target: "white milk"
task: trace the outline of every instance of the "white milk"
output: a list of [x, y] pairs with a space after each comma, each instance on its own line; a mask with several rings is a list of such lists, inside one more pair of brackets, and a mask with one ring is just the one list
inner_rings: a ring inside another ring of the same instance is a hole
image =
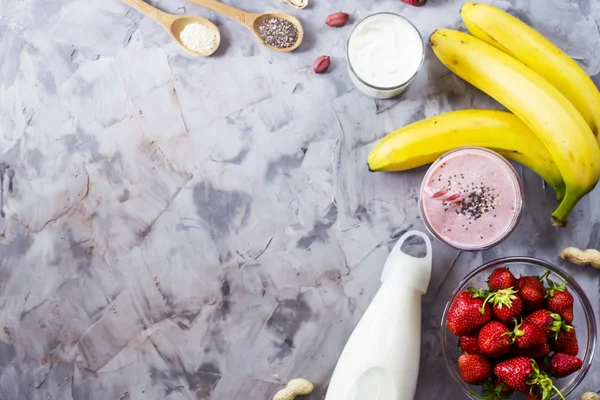
[[[432, 252], [430, 240], [424, 233], [411, 231], [402, 236], [396, 244], [387, 260], [382, 273], [382, 286], [353, 332], [342, 353], [333, 374], [325, 400], [409, 400], [414, 398], [419, 370], [421, 327], [421, 297], [426, 291], [430, 281]], [[407, 255], [400, 250], [405, 240], [413, 236], [421, 237], [427, 245], [427, 255], [423, 258], [415, 258]]]
[[348, 41], [347, 56], [351, 79], [358, 89], [367, 95], [378, 98], [389, 98], [400, 94], [414, 78], [422, 65], [424, 54], [424, 48], [422, 39], [418, 31], [409, 21], [398, 15], [390, 13], [382, 13], [369, 16], [360, 22], [353, 31]]

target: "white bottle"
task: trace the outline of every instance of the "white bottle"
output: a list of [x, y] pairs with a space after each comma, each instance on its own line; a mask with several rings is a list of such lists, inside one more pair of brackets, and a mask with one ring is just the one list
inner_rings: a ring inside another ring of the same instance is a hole
[[[430, 281], [432, 252], [430, 240], [423, 232], [411, 231], [403, 235], [395, 245], [384, 266], [381, 280], [383, 284], [350, 337], [339, 359], [331, 380], [325, 400], [410, 400], [414, 398], [418, 376], [420, 353], [421, 323], [421, 296], [426, 292]], [[406, 240], [414, 236], [420, 237], [426, 242], [427, 254], [422, 258], [415, 258], [402, 252], [401, 247]]]

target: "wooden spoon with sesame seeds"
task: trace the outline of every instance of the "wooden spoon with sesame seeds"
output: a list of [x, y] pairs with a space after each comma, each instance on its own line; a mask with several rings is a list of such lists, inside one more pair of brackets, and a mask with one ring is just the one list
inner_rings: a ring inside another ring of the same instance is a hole
[[[259, 41], [267, 47], [273, 50], [281, 52], [290, 52], [296, 50], [300, 45], [304, 36], [304, 31], [300, 21], [296, 18], [288, 14], [278, 12], [258, 13], [248, 13], [235, 8], [215, 0], [187, 0], [190, 2], [226, 16], [242, 24], [251, 30]], [[271, 34], [272, 30], [289, 31], [291, 27], [293, 34], [283, 38]]]
[[[120, 0], [124, 3], [136, 9], [147, 16], [153, 19], [167, 30], [179, 45], [188, 53], [195, 56], [210, 56], [217, 50], [220, 44], [220, 33], [216, 25], [204, 18], [186, 15], [174, 15], [166, 13], [141, 0]], [[197, 52], [185, 46], [181, 38], [181, 32], [187, 25], [192, 23], [197, 23], [210, 29], [215, 33], [216, 40], [211, 49], [205, 52]]]

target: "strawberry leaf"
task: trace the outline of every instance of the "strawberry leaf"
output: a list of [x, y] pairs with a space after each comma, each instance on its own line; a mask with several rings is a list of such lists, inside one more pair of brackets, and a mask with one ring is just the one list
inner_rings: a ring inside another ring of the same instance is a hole
[[487, 400], [502, 400], [509, 399], [513, 391], [508, 391], [504, 390], [505, 383], [500, 381], [495, 385], [491, 377], [484, 381], [483, 386], [483, 391], [482, 395], [475, 393], [470, 389], [470, 394], [477, 398]]
[[550, 400], [554, 391], [559, 395], [562, 400], [566, 400], [560, 391], [555, 387], [551, 378], [545, 372], [541, 372], [536, 362], [532, 358], [531, 363], [532, 368], [534, 371], [529, 376], [529, 378], [526, 383], [531, 386], [533, 391], [535, 386], [541, 388], [542, 400]]
[[490, 292], [484, 289], [479, 289], [471, 287], [466, 290], [470, 293], [471, 293], [471, 298], [487, 298]]
[[492, 293], [486, 300], [491, 302], [495, 306], [501, 309], [505, 306], [508, 308], [512, 308], [512, 302], [516, 299], [516, 295], [517, 291], [512, 288], [502, 289]]

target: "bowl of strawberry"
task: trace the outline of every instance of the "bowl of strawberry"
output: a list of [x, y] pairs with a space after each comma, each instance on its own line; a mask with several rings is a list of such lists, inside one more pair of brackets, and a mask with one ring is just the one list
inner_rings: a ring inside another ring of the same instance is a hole
[[575, 280], [559, 267], [539, 259], [524, 257], [509, 257], [489, 262], [473, 271], [462, 281], [454, 292], [444, 311], [441, 326], [443, 352], [449, 371], [470, 399], [564, 399], [582, 382], [592, 363], [596, 344], [596, 323], [593, 309], [587, 297]]

